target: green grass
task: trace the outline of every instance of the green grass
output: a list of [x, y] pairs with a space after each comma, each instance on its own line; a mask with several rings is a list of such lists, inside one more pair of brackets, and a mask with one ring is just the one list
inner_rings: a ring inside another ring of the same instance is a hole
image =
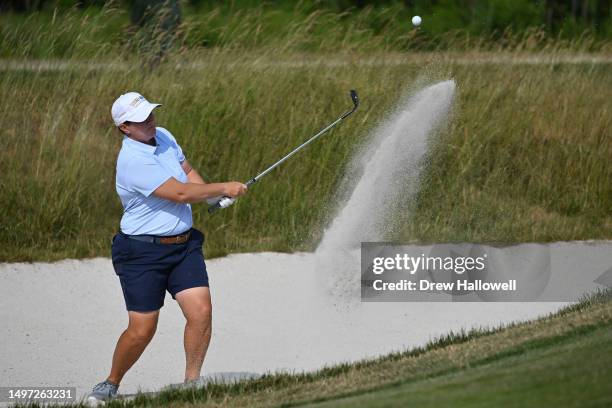
[[[372, 55], [346, 55], [347, 65], [327, 65], [324, 61], [300, 68], [274, 63], [280, 58], [300, 60], [305, 57], [267, 52], [237, 54], [228, 50], [187, 56], [206, 65], [201, 68], [178, 68], [169, 62], [150, 74], [142, 71], [136, 63], [123, 70], [99, 69], [70, 69], [62, 71], [5, 71], [0, 78], [0, 155], [1, 187], [0, 261], [48, 260], [109, 255], [110, 238], [118, 227], [122, 209], [114, 188], [114, 169], [121, 138], [108, 113], [115, 97], [128, 90], [138, 90], [150, 99], [165, 104], [157, 113], [158, 124], [171, 130], [198, 171], [209, 181], [245, 180], [278, 159], [349, 107], [348, 89], [359, 89], [363, 105], [353, 117], [267, 177], [232, 208], [210, 217], [202, 205], [194, 205], [194, 224], [208, 234], [207, 251], [209, 258], [233, 252], [312, 250], [320, 239], [323, 228], [333, 215], [329, 210], [353, 154], [406, 91], [437, 80], [454, 78], [458, 85], [452, 121], [438, 136], [439, 143], [431, 152], [417, 198], [392, 219], [400, 231], [388, 239], [431, 241], [485, 241], [524, 242], [612, 238], [612, 168], [609, 164], [612, 153], [612, 103], [607, 92], [612, 86], [610, 64], [507, 65], [503, 64], [465, 65], [435, 57], [429, 64], [384, 64], [377, 66], [349, 62]], [[181, 62], [180, 54], [171, 61]]]
[[608, 386], [612, 380], [612, 327], [608, 325], [589, 332], [566, 337], [546, 345], [528, 349], [514, 355], [468, 369], [423, 380], [393, 386], [376, 391], [345, 398], [331, 400], [313, 405], [323, 407], [381, 407], [398, 406], [433, 407], [445, 406], [464, 407], [483, 407], [487, 406], [506, 407], [557, 407], [604, 407], [612, 402]]
[[[612, 26], [610, 18], [603, 18], [599, 24], [590, 26], [569, 18], [553, 32], [545, 27], [543, 4], [535, 6], [529, 1], [522, 2], [482, 2], [476, 10], [446, 3], [432, 5], [427, 2], [410, 9], [397, 2], [379, 7], [351, 8], [338, 8], [324, 2], [250, 2], [238, 1], [203, 4], [198, 8], [190, 7], [183, 3], [183, 21], [176, 34], [175, 47], [184, 50], [227, 48], [249, 50], [269, 47], [280, 51], [315, 52], [360, 51], [364, 52], [434, 50], [499, 49], [549, 50], [554, 47], [579, 51], [609, 51]], [[143, 49], [145, 36], [135, 34], [129, 23], [128, 8], [118, 1], [110, 1], [103, 7], [90, 7], [84, 10], [62, 6], [28, 14], [4, 13], [0, 16], [0, 58], [101, 58], [107, 58], [124, 52], [126, 45], [131, 52]], [[426, 12], [424, 24], [417, 30], [410, 23], [411, 15]], [[153, 38], [160, 32], [154, 30]]]
[[[419, 193], [388, 221], [395, 227], [386, 239], [402, 241], [526, 242], [612, 238], [612, 140], [611, 63], [578, 63], [512, 64], [507, 62], [520, 57], [563, 58], [592, 49], [589, 44], [569, 44], [523, 33], [496, 44], [458, 43], [463, 52], [399, 53], [384, 43], [385, 39], [366, 30], [359, 40], [330, 34], [328, 41], [303, 48], [299, 44], [312, 40], [312, 31], [327, 18], [341, 18], [330, 12], [320, 19], [296, 20], [286, 35], [274, 35], [275, 41], [245, 45], [238, 40], [252, 38], [261, 23], [257, 13], [248, 16], [234, 33], [228, 24], [224, 39], [214, 48], [188, 47], [172, 50], [155, 70], [147, 68], [150, 55], [133, 52], [143, 40], [123, 33], [125, 14], [112, 6], [101, 11], [65, 12], [55, 15], [35, 14], [22, 21], [7, 15], [0, 46], [7, 57], [63, 56], [64, 69], [46, 69], [43, 64], [54, 61], [35, 61], [32, 69], [4, 69], [0, 77], [0, 207], [0, 261], [56, 260], [110, 255], [110, 238], [117, 231], [122, 210], [114, 188], [114, 170], [121, 137], [110, 121], [110, 106], [117, 96], [132, 89], [164, 104], [156, 113], [158, 125], [168, 128], [178, 139], [192, 164], [208, 181], [247, 180], [295, 147], [350, 106], [348, 89], [358, 89], [363, 104], [354, 116], [268, 176], [232, 208], [210, 217], [202, 204], [194, 206], [194, 224], [208, 235], [206, 250], [208, 258], [235, 252], [314, 250], [333, 214], [340, 185], [350, 171], [350, 160], [404, 95], [439, 80], [454, 78], [458, 86], [452, 118], [427, 157]], [[608, 57], [605, 40], [595, 56]], [[125, 41], [102, 41], [117, 32]], [[364, 25], [376, 10], [363, 10]], [[493, 60], [488, 63], [464, 63], [481, 58]], [[350, 35], [360, 35], [356, 25]], [[63, 53], [55, 49], [69, 44]], [[37, 18], [49, 20], [39, 26]]]
[[167, 390], [153, 396], [141, 394], [131, 401], [113, 401], [108, 407], [171, 406], [250, 407], [320, 405], [325, 406], [450, 406], [465, 407], [498, 406], [507, 407], [520, 406], [541, 407], [572, 406], [605, 407], [612, 402], [609, 386], [612, 376], [612, 291], [608, 289], [597, 293], [580, 302], [551, 315], [533, 321], [494, 328], [449, 334], [422, 347], [394, 353], [374, 359], [328, 367], [316, 372], [296, 375], [277, 373], [233, 384], [210, 384], [205, 387], [189, 390]]

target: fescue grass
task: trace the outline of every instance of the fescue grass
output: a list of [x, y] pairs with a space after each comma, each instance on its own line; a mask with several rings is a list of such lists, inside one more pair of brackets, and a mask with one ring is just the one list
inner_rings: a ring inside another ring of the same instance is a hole
[[[203, 205], [193, 205], [195, 225], [208, 235], [206, 249], [208, 258], [233, 252], [314, 250], [332, 216], [338, 186], [346, 174], [351, 157], [406, 92], [436, 81], [452, 78], [459, 84], [452, 117], [428, 157], [419, 194], [390, 221], [397, 225], [389, 239], [405, 241], [496, 241], [509, 242], [605, 239], [612, 238], [612, 141], [611, 62], [511, 64], [523, 55], [553, 59], [574, 55], [561, 43], [543, 47], [543, 53], [529, 54], [531, 40], [519, 36], [490, 54], [477, 45], [464, 53], [401, 54], [381, 46], [374, 37], [361, 40], [367, 53], [337, 41], [338, 52], [331, 54], [323, 44], [307, 53], [294, 45], [310, 35], [307, 26], [295, 26], [295, 33], [268, 45], [243, 47], [229, 40], [224, 46], [203, 50], [189, 48], [171, 51], [155, 69], [149, 69], [150, 54], [133, 52], [143, 37], [128, 38], [120, 48], [95, 39], [114, 22], [116, 10], [112, 8], [83, 20], [58, 15], [52, 25], [33, 33], [33, 25], [12, 26], [12, 35], [1, 37], [2, 49], [27, 57], [42, 42], [62, 43], [63, 36], [72, 36], [75, 45], [58, 68], [48, 67], [43, 60], [26, 69], [2, 69], [0, 77], [0, 164], [1, 178], [0, 261], [52, 260], [110, 255], [110, 239], [117, 230], [122, 210], [114, 188], [115, 162], [122, 138], [110, 119], [110, 106], [117, 96], [133, 89], [165, 105], [156, 111], [157, 124], [173, 132], [194, 166], [208, 181], [247, 180], [323, 127], [351, 105], [347, 90], [356, 88], [363, 104], [354, 116], [268, 176], [230, 209], [209, 217]], [[249, 37], [257, 25], [246, 20], [242, 30], [227, 38]]]
[[[442, 139], [432, 154], [428, 170], [422, 182], [414, 220], [405, 234], [429, 241], [551, 241], [610, 237], [612, 206], [612, 180], [611, 104], [599, 89], [612, 89], [612, 76], [608, 75], [609, 67], [552, 65], [544, 67], [502, 67], [470, 68], [470, 74], [455, 72], [459, 88], [458, 109], [447, 136]], [[594, 232], [600, 228], [601, 234]]]
[[404, 406], [409, 402], [415, 406], [479, 406], [495, 404], [502, 406], [605, 406], [611, 402], [608, 390], [612, 352], [612, 290], [606, 289], [585, 297], [582, 301], [550, 315], [530, 322], [512, 324], [495, 328], [448, 334], [422, 347], [394, 353], [378, 358], [328, 367], [316, 372], [293, 375], [283, 373], [269, 374], [262, 377], [233, 384], [210, 384], [205, 387], [188, 390], [170, 389], [153, 396], [140, 394], [132, 401], [113, 401], [109, 407], [132, 406], [196, 406], [229, 407], [289, 406], [319, 403], [336, 406]]
[[[184, 50], [224, 48], [252, 50], [268, 47], [281, 51], [316, 52], [359, 51], [363, 52], [443, 50], [481, 50], [520, 49], [525, 51], [565, 49], [577, 51], [610, 52], [612, 48], [609, 42], [611, 30], [609, 19], [606, 23], [591, 27], [581, 25], [568, 19], [567, 27], [554, 34], [545, 30], [544, 25], [523, 16], [512, 18], [512, 13], [496, 23], [492, 21], [503, 8], [482, 3], [481, 15], [462, 22], [466, 8], [451, 9], [450, 5], [441, 4], [426, 17], [423, 25], [417, 30], [409, 21], [415, 11], [396, 3], [373, 7], [340, 9], [323, 2], [292, 1], [258, 2], [231, 1], [208, 4], [195, 8], [183, 2], [182, 23], [176, 33], [176, 46]], [[0, 58], [101, 58], [100, 48], [104, 48], [106, 56], [121, 53], [125, 48], [136, 49], [143, 46], [143, 36], [130, 27], [128, 7], [122, 1], [109, 1], [102, 7], [89, 7], [83, 10], [76, 7], [52, 7], [28, 14], [4, 13], [0, 16]]]

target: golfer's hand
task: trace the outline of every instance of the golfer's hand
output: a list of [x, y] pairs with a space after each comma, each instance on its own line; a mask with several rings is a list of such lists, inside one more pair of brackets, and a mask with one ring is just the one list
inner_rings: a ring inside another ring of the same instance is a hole
[[247, 186], [245, 184], [238, 182], [228, 182], [223, 184], [225, 184], [225, 186], [224, 195], [233, 198], [235, 198], [245, 194], [247, 190]]

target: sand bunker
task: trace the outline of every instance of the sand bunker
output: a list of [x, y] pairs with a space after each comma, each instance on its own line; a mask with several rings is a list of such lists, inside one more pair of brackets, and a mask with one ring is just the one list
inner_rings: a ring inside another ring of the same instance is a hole
[[[495, 326], [513, 321], [531, 319], [557, 310], [566, 303], [360, 303], [340, 304], [339, 298], [329, 297], [321, 287], [316, 268], [316, 255], [304, 253], [292, 254], [260, 253], [235, 255], [208, 261], [213, 303], [213, 336], [202, 374], [233, 372], [265, 373], [281, 370], [293, 372], [312, 370], [343, 361], [352, 361], [424, 344], [437, 336], [464, 328]], [[0, 367], [3, 386], [75, 386], [79, 395], [85, 395], [93, 385], [107, 377], [116, 340], [128, 323], [119, 281], [108, 258], [97, 258], [89, 260], [69, 260], [56, 263], [20, 263], [0, 265], [0, 321], [4, 329], [1, 336]], [[184, 372], [184, 355], [182, 343], [184, 319], [176, 302], [167, 294], [156, 335], [142, 357], [126, 375], [120, 389], [121, 393], [150, 390], [182, 381]], [[605, 256], [611, 253], [612, 243], [587, 244], [573, 244], [574, 254]], [[570, 257], [567, 243], [550, 246]]]

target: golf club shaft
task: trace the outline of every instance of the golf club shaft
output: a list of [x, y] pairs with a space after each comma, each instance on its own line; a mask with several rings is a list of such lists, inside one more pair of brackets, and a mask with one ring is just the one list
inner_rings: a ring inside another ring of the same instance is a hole
[[[259, 181], [259, 180], [292, 156], [325, 133], [331, 129], [356, 110], [359, 104], [358, 96], [355, 90], [351, 90], [350, 94], [354, 105], [352, 109], [344, 113], [336, 120], [321, 130], [313, 136], [272, 165], [265, 170], [246, 182], [247, 187]], [[221, 199], [216, 203], [208, 208], [208, 212], [212, 214], [212, 213], [221, 208]]]
[[251, 179], [247, 182], [247, 186], [256, 182], [261, 178], [266, 175], [270, 172], [275, 168], [288, 159], [300, 150], [306, 146], [311, 143], [323, 134], [338, 124], [343, 118], [339, 118], [331, 124], [324, 128], [305, 142], [299, 146], [282, 158], [262, 172], [256, 176]]

